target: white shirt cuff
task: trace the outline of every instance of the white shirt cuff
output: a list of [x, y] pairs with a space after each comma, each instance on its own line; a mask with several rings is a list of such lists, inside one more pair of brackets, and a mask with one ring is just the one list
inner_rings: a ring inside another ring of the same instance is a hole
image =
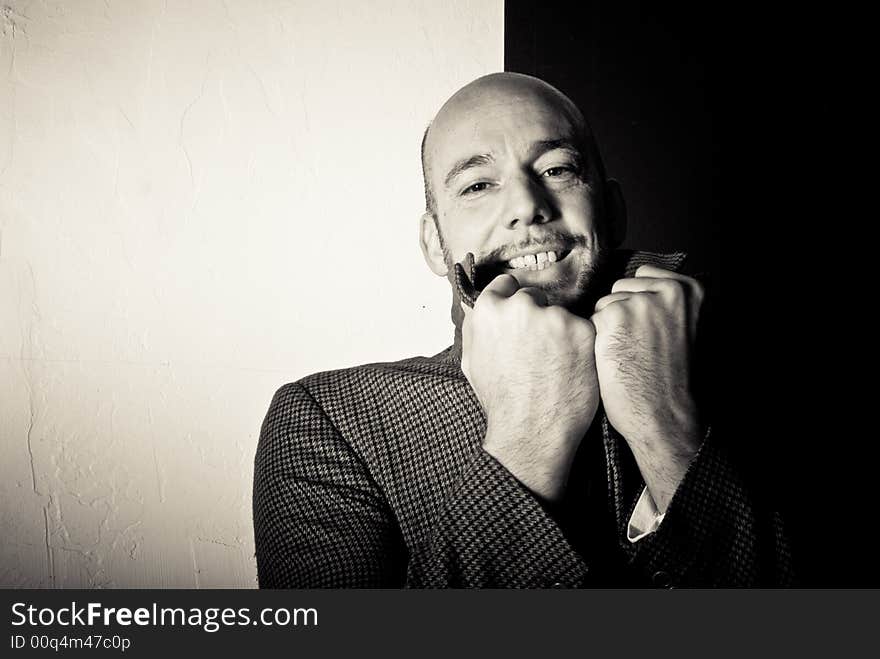
[[661, 514], [658, 510], [654, 501], [646, 487], [644, 487], [641, 495], [630, 518], [627, 531], [627, 538], [632, 544], [656, 531], [665, 517], [665, 513]]

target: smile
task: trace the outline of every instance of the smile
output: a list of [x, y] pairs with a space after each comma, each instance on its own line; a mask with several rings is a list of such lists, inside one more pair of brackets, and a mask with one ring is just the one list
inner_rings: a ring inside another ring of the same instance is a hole
[[519, 255], [506, 262], [506, 266], [510, 269], [517, 270], [522, 270], [527, 269], [533, 271], [542, 270], [549, 267], [554, 263], [561, 260], [567, 256], [567, 252], [563, 252], [554, 250], [548, 250]]

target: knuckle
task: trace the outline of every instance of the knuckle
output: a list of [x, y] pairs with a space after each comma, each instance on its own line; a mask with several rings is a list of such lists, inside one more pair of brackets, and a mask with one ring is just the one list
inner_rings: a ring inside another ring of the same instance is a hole
[[495, 277], [490, 284], [492, 291], [497, 295], [504, 296], [497, 293], [496, 290], [506, 291], [511, 289], [516, 290], [519, 286], [518, 282], [514, 276], [503, 272]]
[[621, 313], [619, 304], [609, 304], [609, 305], [593, 316], [594, 322], [602, 326], [603, 328], [616, 323], [619, 318]]
[[602, 313], [606, 315], [606, 320], [613, 322], [616, 322], [625, 316], [627, 312], [627, 305], [635, 298], [631, 298], [628, 300], [610, 304], [603, 309]]
[[593, 341], [596, 336], [596, 328], [594, 324], [589, 320], [577, 323], [582, 335], [589, 341]]
[[649, 307], [653, 301], [654, 296], [644, 293], [637, 293], [627, 300], [626, 304], [617, 306], [621, 307], [622, 319], [631, 315], [642, 316], [647, 312]]
[[530, 292], [520, 288], [510, 299], [511, 305], [520, 310], [529, 308], [535, 304], [535, 300]]
[[659, 284], [660, 291], [668, 297], [675, 301], [683, 299], [685, 294], [684, 285], [681, 281], [669, 279], [671, 280], [666, 280]]
[[591, 321], [598, 336], [606, 333], [612, 328], [622, 323], [623, 313], [618, 307], [621, 306], [614, 304], [604, 309], [591, 317]]
[[552, 326], [559, 328], [566, 326], [568, 313], [560, 307], [556, 306], [546, 307], [544, 311], [545, 317]]

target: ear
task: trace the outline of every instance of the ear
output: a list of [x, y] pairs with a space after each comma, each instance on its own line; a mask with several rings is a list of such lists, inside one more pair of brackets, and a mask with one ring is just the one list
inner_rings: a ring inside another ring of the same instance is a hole
[[627, 224], [627, 211], [620, 184], [615, 179], [606, 179], [606, 185], [605, 200], [608, 225], [608, 240], [610, 248], [617, 248], [622, 244], [626, 236]]
[[446, 276], [448, 269], [444, 257], [440, 239], [434, 219], [432, 214], [426, 212], [421, 216], [420, 223], [420, 245], [426, 262], [431, 270], [439, 276]]

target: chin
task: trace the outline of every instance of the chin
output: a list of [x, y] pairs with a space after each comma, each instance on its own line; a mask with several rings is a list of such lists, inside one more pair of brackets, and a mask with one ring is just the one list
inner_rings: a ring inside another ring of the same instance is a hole
[[597, 279], [596, 274], [600, 259], [588, 259], [586, 254], [573, 254], [568, 259], [541, 270], [530, 270], [524, 269], [507, 271], [516, 278], [521, 287], [532, 287], [541, 289], [546, 295], [550, 304], [566, 307], [572, 310], [590, 301], [586, 298], [592, 298]]
[[570, 285], [557, 288], [554, 287], [542, 288], [547, 296], [548, 304], [557, 306], [561, 306], [571, 311], [576, 312], [583, 306], [585, 296], [585, 292]]
[[578, 273], [574, 282], [547, 291], [549, 303], [565, 307], [570, 311], [585, 318], [589, 318], [593, 314], [596, 302], [602, 297], [610, 292], [610, 283], [607, 278], [607, 271], [603, 266], [605, 261], [601, 258]]

